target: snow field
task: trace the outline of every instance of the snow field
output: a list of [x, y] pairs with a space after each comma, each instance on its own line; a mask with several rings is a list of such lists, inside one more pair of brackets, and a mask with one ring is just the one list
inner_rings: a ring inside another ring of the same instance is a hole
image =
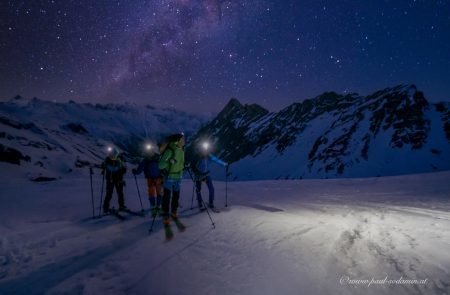
[[[450, 172], [383, 178], [237, 182], [229, 183], [229, 208], [224, 208], [224, 182], [216, 182], [216, 204], [223, 212], [211, 215], [217, 226], [213, 230], [208, 215], [190, 209], [192, 188], [192, 182], [185, 180], [182, 186], [180, 218], [189, 227], [182, 234], [172, 225], [175, 237], [171, 242], [165, 242], [160, 219], [156, 220], [153, 233], [149, 235], [150, 217], [127, 216], [127, 220], [122, 222], [111, 216], [93, 220], [88, 177], [65, 178], [55, 182], [34, 183], [15, 177], [13, 173], [0, 179], [2, 187], [0, 215], [0, 294], [448, 294], [450, 290], [450, 230]], [[427, 279], [426, 285], [350, 285], [341, 283], [341, 278], [362, 279], [384, 279], [387, 275], [389, 279]], [[125, 193], [127, 206], [138, 211], [140, 206], [133, 178], [127, 178]], [[148, 208], [144, 179], [138, 178], [144, 207]], [[99, 200], [101, 179], [96, 174], [94, 189], [97, 204]], [[115, 195], [111, 204], [117, 207]], [[204, 199], [208, 193], [204, 187]]]

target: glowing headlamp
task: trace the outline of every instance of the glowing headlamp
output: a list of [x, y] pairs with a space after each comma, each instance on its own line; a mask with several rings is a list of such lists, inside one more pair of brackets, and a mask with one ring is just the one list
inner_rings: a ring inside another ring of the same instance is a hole
[[202, 143], [202, 147], [205, 151], [209, 150], [210, 146], [209, 142], [204, 142]]

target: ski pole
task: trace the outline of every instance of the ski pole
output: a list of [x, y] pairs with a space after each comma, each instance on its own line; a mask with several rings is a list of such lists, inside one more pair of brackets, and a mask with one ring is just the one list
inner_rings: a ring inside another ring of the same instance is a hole
[[196, 189], [196, 181], [195, 181], [190, 169], [187, 169], [189, 175], [191, 180], [192, 180], [193, 184], [192, 192], [191, 205], [191, 210], [193, 209], [193, 205], [194, 195], [196, 193], [194, 193]]
[[154, 214], [152, 220], [151, 226], [149, 230], [149, 233], [151, 233], [153, 228], [154, 222], [156, 218], [156, 214]]
[[101, 212], [103, 200], [103, 193], [104, 185], [105, 175], [105, 171], [103, 168], [102, 173], [102, 180], [101, 191], [100, 195], [101, 195], [100, 201], [99, 212], [99, 217], [101, 216]]
[[206, 210], [207, 213], [212, 225], [213, 229], [215, 229], [215, 224], [209, 212], [208, 208], [205, 203], [203, 199], [202, 200], [203, 205]]
[[190, 178], [193, 182], [192, 194], [191, 201], [191, 205], [190, 210], [194, 209], [193, 208], [194, 192], [195, 187], [195, 183], [189, 169], [191, 169], [187, 166], [186, 165], [185, 170], [189, 172], [188, 173], [190, 177]]
[[[205, 208], [210, 220], [213, 227], [215, 230], [215, 224], [209, 212], [208, 208], [205, 203], [203, 199], [201, 200], [204, 207]], [[187, 170], [190, 176], [191, 180], [195, 183], [194, 179], [190, 171], [191, 170]]]
[[93, 178], [92, 180], [93, 171], [92, 167], [89, 168], [90, 176], [90, 182], [91, 192], [91, 196], [92, 208], [93, 218], [95, 218], [95, 208], [94, 201], [93, 184]]
[[227, 165], [226, 168], [226, 179], [225, 194], [225, 207], [229, 206], [228, 205], [228, 173], [229, 165]]
[[138, 195], [140, 202], [141, 208], [141, 212], [145, 212], [144, 211], [141, 198], [140, 192], [138, 184], [136, 175], [134, 173], [134, 177], [137, 189]]
[[190, 171], [190, 168], [185, 169], [187, 170], [191, 180], [192, 180], [193, 184], [192, 192], [191, 203], [191, 208], [190, 208], [192, 211], [193, 207], [194, 194], [195, 186], [195, 181]]
[[194, 197], [195, 183], [193, 183], [192, 192], [191, 202], [191, 206], [190, 208], [192, 211], [193, 207]]

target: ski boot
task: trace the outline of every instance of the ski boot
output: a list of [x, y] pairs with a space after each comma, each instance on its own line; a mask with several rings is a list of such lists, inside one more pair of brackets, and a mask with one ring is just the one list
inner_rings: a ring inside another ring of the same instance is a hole
[[158, 216], [159, 212], [159, 207], [153, 207], [151, 210], [151, 216], [154, 218]]
[[123, 206], [119, 206], [118, 212], [119, 211], [129, 212], [131, 210], [129, 209], [124, 205]]

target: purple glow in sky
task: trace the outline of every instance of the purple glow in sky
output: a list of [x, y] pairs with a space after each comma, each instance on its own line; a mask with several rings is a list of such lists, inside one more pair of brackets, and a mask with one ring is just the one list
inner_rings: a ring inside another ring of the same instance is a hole
[[219, 111], [232, 96], [246, 103], [257, 103], [274, 111], [293, 102], [313, 97], [325, 91], [370, 93], [379, 89], [402, 83], [415, 83], [431, 101], [450, 100], [450, 2], [410, 0], [390, 1], [337, 1], [293, 0], [284, 1], [258, 0], [235, 1], [211, 0], [107, 1], [84, 0], [80, 1], [5, 1], [1, 2], [0, 98], [4, 100], [18, 94], [56, 101], [133, 102], [163, 107], [172, 107], [197, 112]]

